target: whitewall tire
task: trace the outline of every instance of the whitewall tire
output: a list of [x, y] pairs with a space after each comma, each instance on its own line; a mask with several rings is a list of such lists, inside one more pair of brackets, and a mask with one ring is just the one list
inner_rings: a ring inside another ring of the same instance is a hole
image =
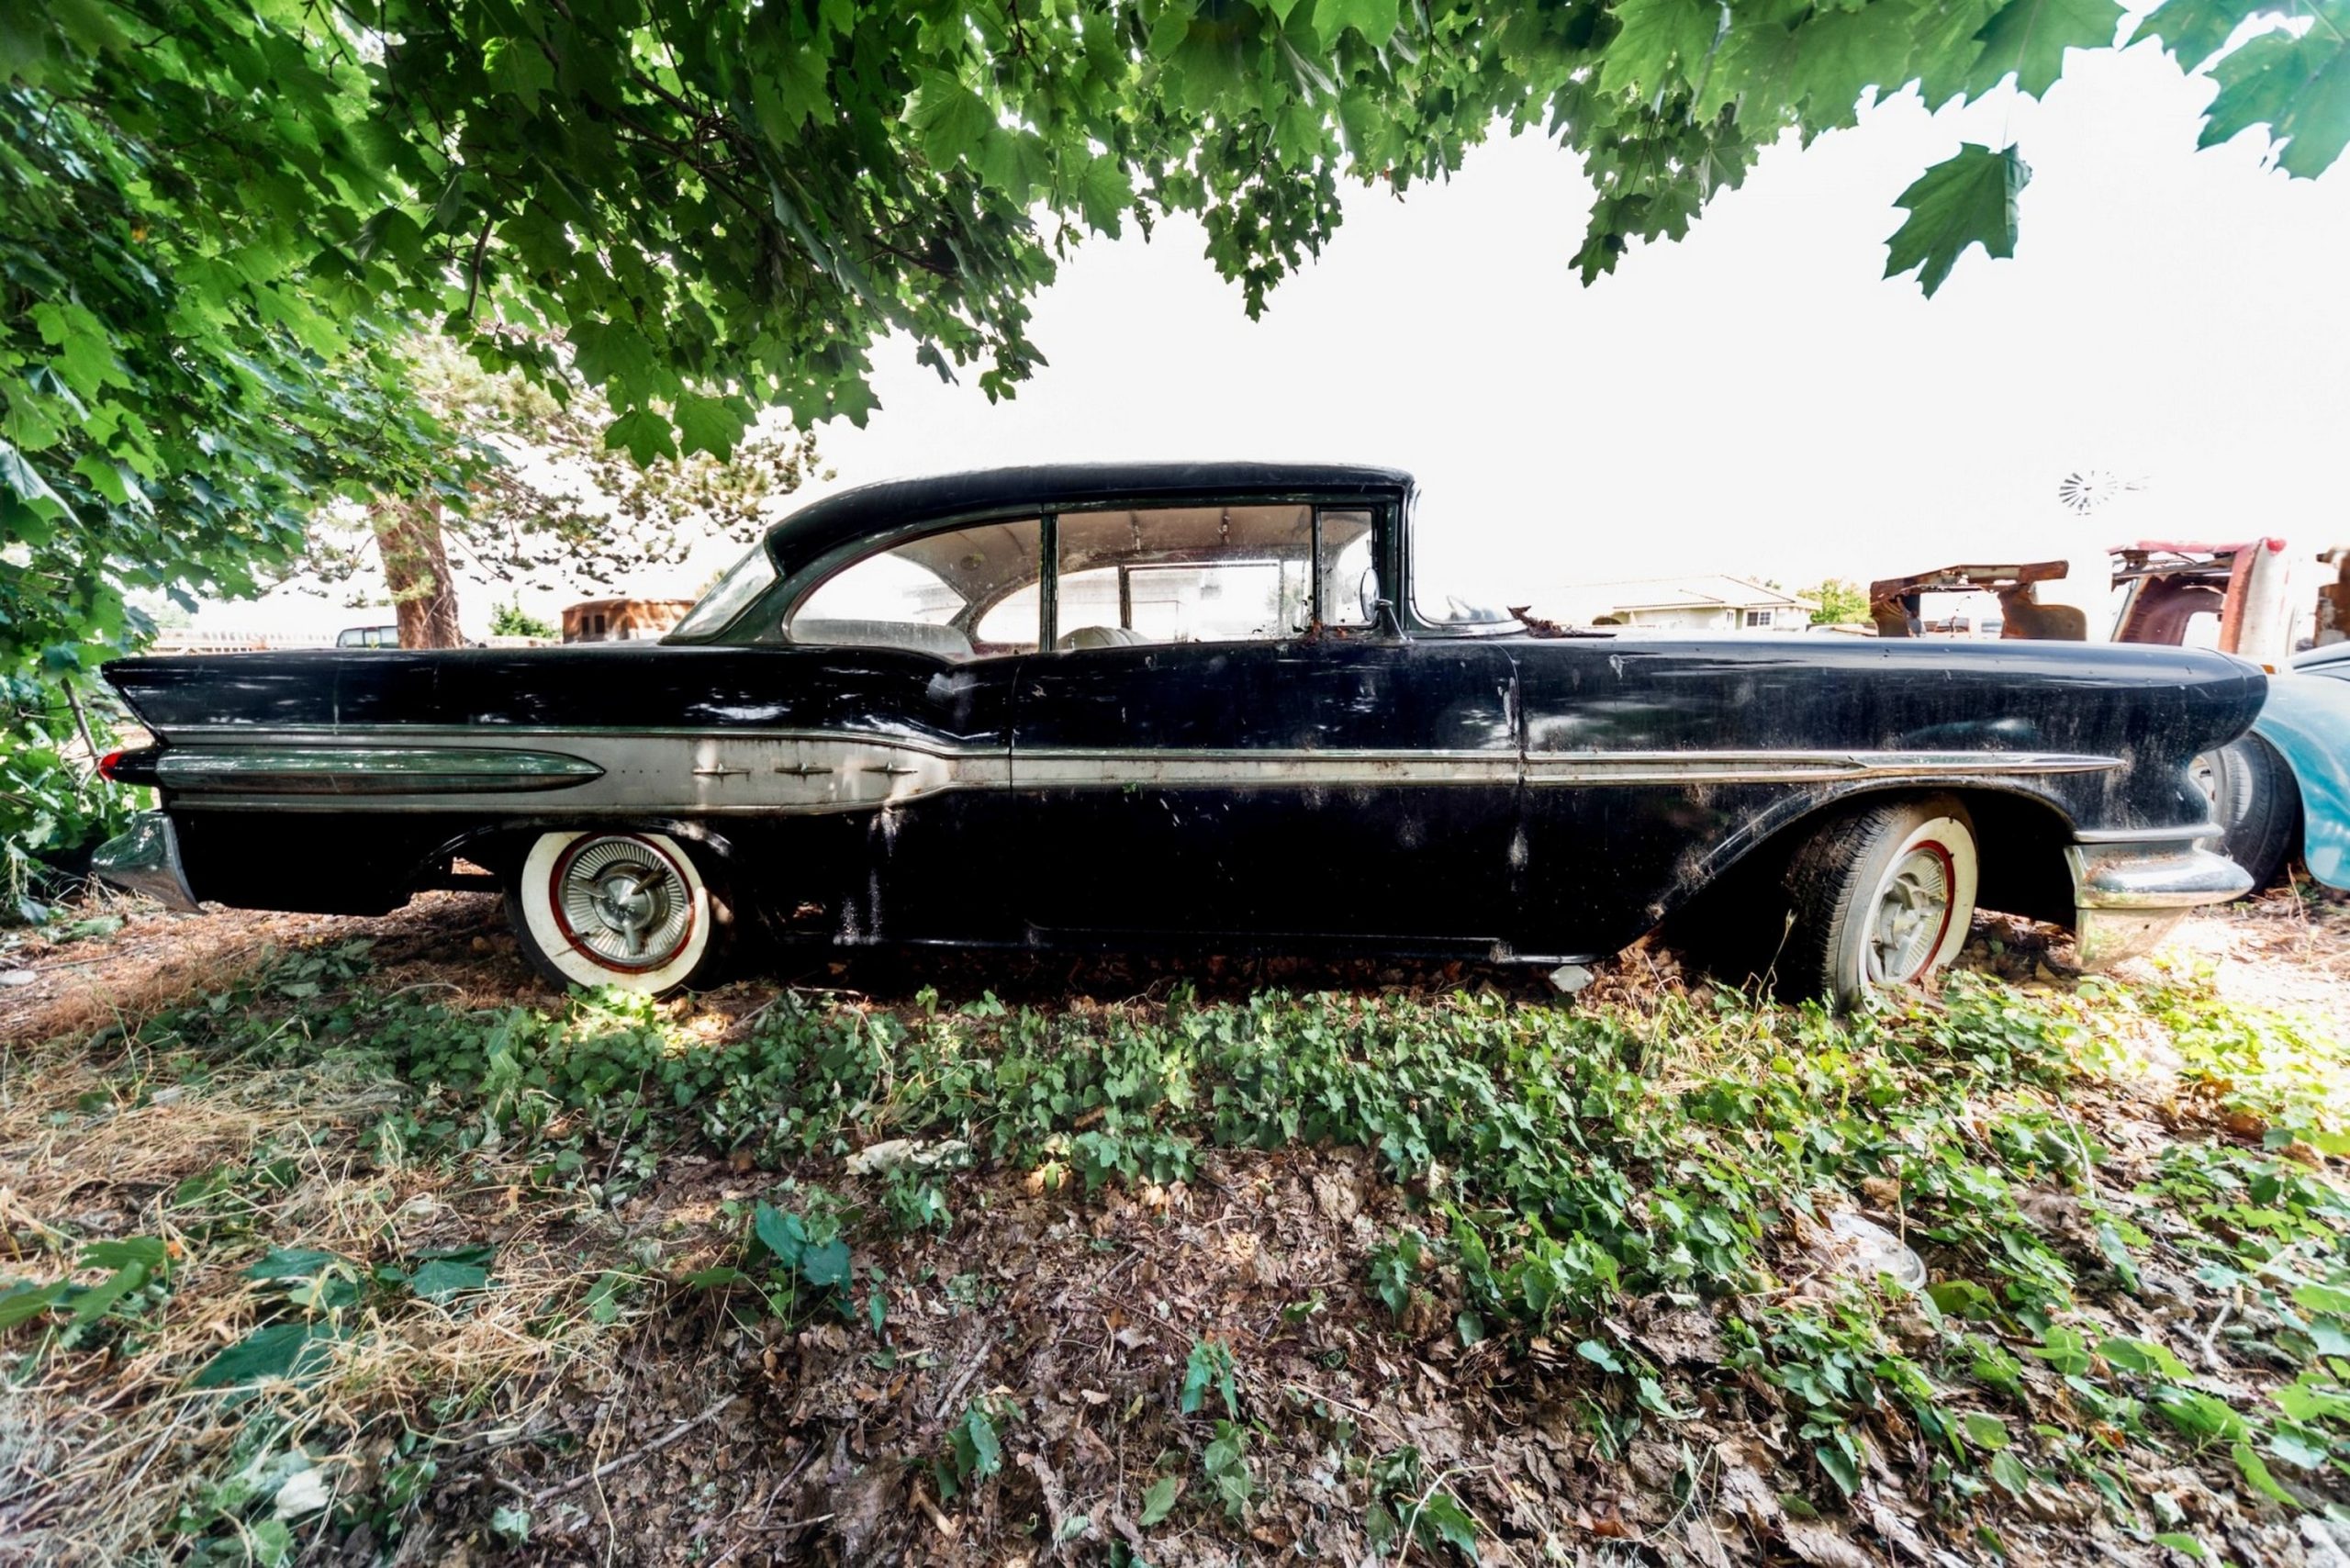
[[1782, 990], [1791, 995], [1824, 995], [1841, 1006], [1858, 1005], [1917, 984], [1957, 957], [1970, 928], [1979, 880], [1979, 855], [1971, 818], [1957, 800], [1946, 796], [1888, 801], [1847, 813], [1819, 827], [1789, 865], [1787, 887], [1793, 918], [1779, 971]]
[[728, 914], [694, 859], [669, 835], [653, 832], [591, 830], [543, 834], [535, 841], [508, 887], [508, 907], [524, 958], [556, 984], [611, 988], [661, 996], [707, 978], [723, 946], [722, 927]]

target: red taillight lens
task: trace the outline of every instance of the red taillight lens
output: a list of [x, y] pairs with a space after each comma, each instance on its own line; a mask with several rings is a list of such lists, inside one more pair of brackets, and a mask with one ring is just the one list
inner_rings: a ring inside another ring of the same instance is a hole
[[99, 777], [110, 782], [115, 781], [118, 766], [126, 754], [123, 750], [118, 749], [104, 756], [98, 762], [97, 770]]

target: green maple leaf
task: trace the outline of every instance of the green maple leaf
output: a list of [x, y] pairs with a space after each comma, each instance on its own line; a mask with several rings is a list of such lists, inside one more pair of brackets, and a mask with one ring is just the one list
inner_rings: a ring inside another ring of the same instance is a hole
[[984, 100], [957, 79], [942, 73], [925, 78], [912, 118], [924, 154], [934, 168], [949, 168], [959, 159], [968, 159], [977, 167], [989, 140], [998, 129], [995, 116]]
[[1976, 36], [1983, 48], [1967, 84], [1970, 96], [1989, 92], [2012, 73], [2021, 91], [2036, 97], [2043, 95], [2060, 75], [2065, 50], [2110, 48], [2123, 8], [2114, 0], [2010, 0], [1987, 20]]
[[1383, 47], [1393, 36], [1399, 23], [1399, 0], [1317, 0], [1314, 14], [1314, 24], [1326, 47], [1334, 46], [1344, 30], [1351, 27], [1374, 47]]
[[1086, 224], [1115, 239], [1120, 234], [1120, 216], [1133, 203], [1134, 192], [1130, 177], [1116, 159], [1105, 155], [1090, 158], [1080, 173], [1077, 195]]
[[641, 466], [648, 465], [657, 457], [677, 455], [669, 420], [651, 409], [640, 408], [630, 410], [615, 420], [605, 434], [605, 445], [609, 448], [625, 448]]
[[1789, 98], [1807, 104], [1807, 120], [1823, 128], [1855, 124], [1859, 99], [1873, 85], [1886, 93], [1904, 77], [1908, 36], [1916, 19], [1907, 6], [1889, 0], [1851, 11], [1823, 11], [1796, 33], [1797, 50], [1795, 77], [1787, 88]]
[[1897, 199], [1910, 216], [1888, 240], [1887, 278], [1917, 267], [1923, 293], [1932, 297], [1965, 250], [1978, 242], [1995, 259], [2012, 256], [2017, 230], [2017, 196], [2030, 180], [2030, 171], [2013, 145], [1996, 151], [1981, 144], [1966, 143], [1955, 156], [1929, 169]]
[[1740, 12], [1722, 41], [1694, 106], [1698, 117], [1711, 120], [1724, 106], [1736, 103], [1740, 124], [1766, 132], [1778, 124], [1802, 98], [1796, 76], [1803, 48], [1796, 31], [1783, 19], [1773, 16], [1751, 17]]
[[673, 413], [683, 453], [705, 452], [723, 463], [740, 441], [748, 421], [733, 399], [687, 395], [678, 398]]
[[1720, 8], [1693, 0], [1620, 0], [1613, 13], [1620, 29], [1601, 58], [1600, 88], [1606, 94], [1634, 86], [1647, 95], [1668, 88], [1676, 75], [1694, 84], [1701, 75], [1720, 30]]
[[2350, 43], [2320, 25], [2300, 39], [2280, 31], [2255, 38], [2220, 62], [2211, 73], [2221, 85], [2209, 110], [2198, 145], [2210, 148], [2255, 125], [2266, 125], [2272, 139], [2284, 144], [2277, 162], [2292, 176], [2314, 177], [2330, 167], [2350, 143]]
[[2288, 14], [2293, 6], [2279, 0], [2168, 0], [2147, 16], [2131, 38], [2132, 44], [2157, 38], [2183, 68], [2191, 69], [2219, 52], [2240, 24], [2255, 16]]
[[1957, 0], [1953, 4], [1923, 6], [1912, 40], [1910, 73], [1919, 83], [1923, 101], [1932, 108], [1965, 93], [1974, 71], [1985, 50], [1980, 32], [2000, 8], [2000, 0]]

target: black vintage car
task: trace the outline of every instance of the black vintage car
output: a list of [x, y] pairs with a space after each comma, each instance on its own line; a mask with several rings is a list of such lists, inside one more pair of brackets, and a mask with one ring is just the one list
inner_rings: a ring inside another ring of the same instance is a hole
[[1416, 578], [1410, 476], [1372, 467], [1206, 463], [1019, 468], [871, 486], [812, 503], [782, 521], [659, 644], [510, 651], [313, 653], [125, 660], [106, 671], [157, 744], [109, 760], [110, 778], [157, 786], [162, 808], [101, 857], [111, 879], [181, 903], [377, 913], [431, 886], [502, 886], [524, 952], [554, 980], [661, 991], [702, 980], [742, 927], [834, 944], [1362, 948], [1555, 964], [1609, 952], [1678, 914], [1700, 935], [1744, 935], [1785, 990], [1852, 999], [1923, 976], [1954, 955], [1976, 903], [2075, 924], [2084, 962], [2100, 962], [2154, 938], [2181, 910], [2238, 893], [2244, 874], [2195, 842], [2214, 831], [2188, 761], [2248, 727], [2265, 693], [2256, 667], [2211, 652], [2024, 642], [1965, 646], [1780, 635], [1667, 638], [1573, 634], [1433, 599]]

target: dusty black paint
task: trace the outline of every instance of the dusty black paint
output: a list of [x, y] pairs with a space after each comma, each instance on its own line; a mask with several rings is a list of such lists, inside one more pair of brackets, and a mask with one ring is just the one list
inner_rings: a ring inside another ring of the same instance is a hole
[[[2053, 824], [2032, 844], [2045, 857], [2072, 830], [2162, 829], [2201, 822], [2208, 810], [2184, 771], [2191, 756], [2245, 730], [2261, 705], [2266, 678], [2242, 660], [2194, 650], [2046, 643], [1941, 644], [1782, 634], [1679, 639], [1443, 635], [1405, 610], [1403, 637], [1311, 637], [1278, 644], [1108, 648], [950, 665], [907, 652], [759, 646], [751, 619], [727, 632], [733, 645], [244, 655], [118, 662], [106, 674], [168, 745], [189, 725], [347, 734], [408, 724], [442, 728], [586, 727], [701, 734], [774, 728], [885, 734], [1013, 758], [1045, 752], [1443, 752], [1502, 761], [1486, 783], [953, 790], [887, 812], [712, 823], [739, 902], [779, 924], [813, 903], [819, 932], [858, 939], [1083, 943], [1349, 941], [1424, 952], [1506, 945], [1525, 954], [1600, 953], [1629, 941], [1779, 830], [1861, 790], [1953, 788], [2038, 803], [1986, 822]], [[817, 504], [778, 527], [769, 545], [785, 577], [755, 612], [774, 615], [857, 539], [893, 536], [917, 522], [1105, 501], [1281, 495], [1376, 506], [1388, 580], [1401, 581], [1409, 481], [1386, 470], [1163, 465], [1143, 469], [1024, 470], [872, 488]], [[360, 912], [395, 905], [457, 845], [491, 860], [543, 821], [523, 800], [501, 815], [175, 812], [190, 879], [200, 896], [241, 905]], [[1508, 760], [1597, 752], [1707, 754], [1729, 749], [2066, 753], [2121, 757], [2119, 769], [2071, 774], [1981, 773], [1840, 783], [1520, 785]]]

